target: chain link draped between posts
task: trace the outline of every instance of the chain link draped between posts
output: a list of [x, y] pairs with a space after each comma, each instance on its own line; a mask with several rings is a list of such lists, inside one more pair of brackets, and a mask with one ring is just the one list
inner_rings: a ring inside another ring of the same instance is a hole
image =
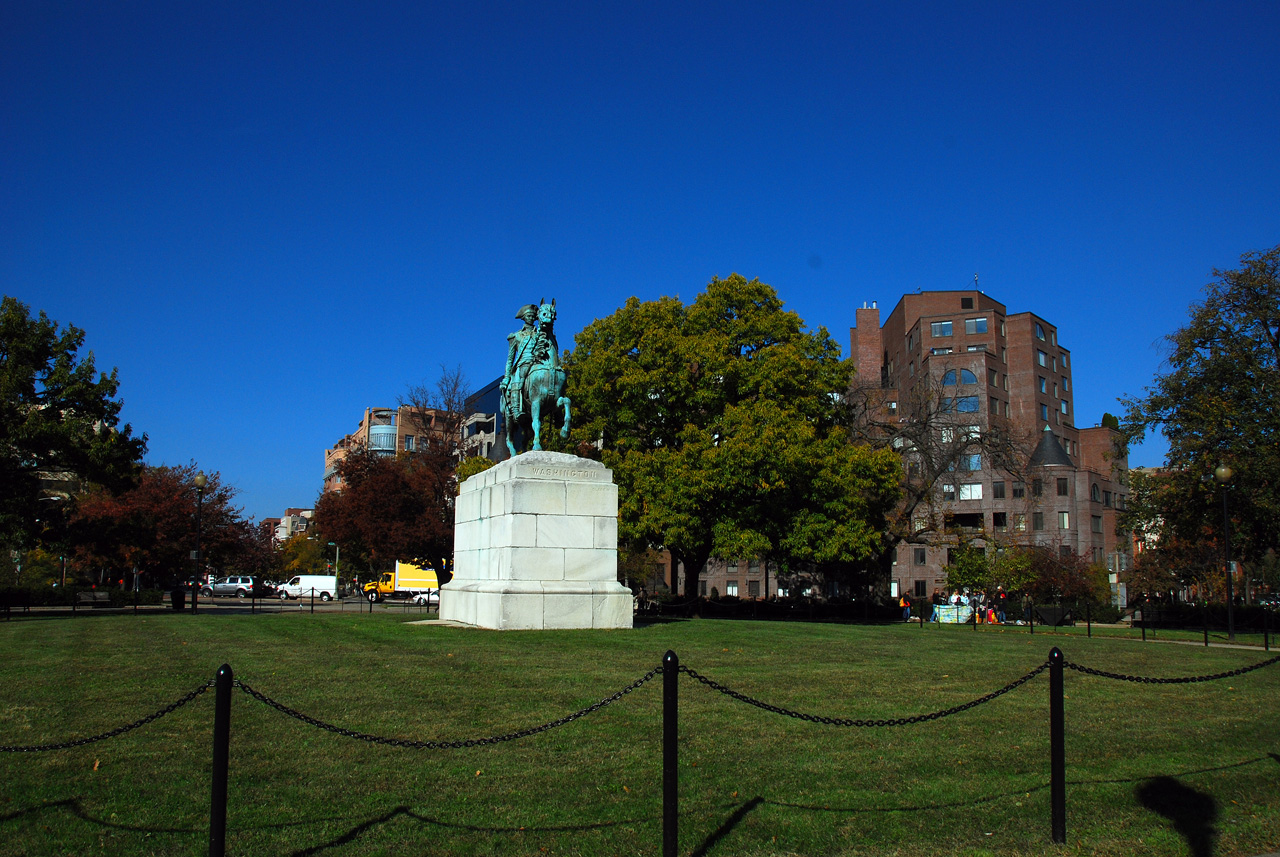
[[178, 700], [160, 710], [134, 722], [94, 736], [69, 740], [64, 742], [40, 745], [14, 746], [0, 746], [0, 752], [41, 752], [68, 749], [85, 745], [115, 737], [141, 727], [169, 714], [188, 704], [207, 691], [215, 683], [211, 680], [195, 689]]
[[525, 738], [562, 726], [602, 709], [620, 700], [649, 681], [662, 672], [662, 667], [657, 667], [615, 693], [591, 705], [558, 719], [533, 727], [501, 735], [482, 738], [451, 741], [423, 741], [393, 738], [374, 735], [340, 727], [301, 713], [272, 699], [239, 680], [234, 682], [247, 695], [286, 715], [309, 725], [338, 735], [379, 745], [415, 749], [435, 750], [440, 749], [458, 749], [497, 744]]
[[680, 671], [688, 674], [691, 678], [709, 688], [739, 701], [773, 713], [818, 724], [860, 728], [901, 726], [936, 720], [971, 709], [991, 701], [1025, 684], [1049, 667], [1047, 661], [1028, 673], [1003, 687], [984, 696], [953, 707], [925, 714], [906, 717], [885, 719], [857, 719], [835, 718], [793, 711], [758, 700], [729, 688], [685, 666], [679, 666]]
[[1135, 676], [1109, 672], [1069, 662], [1064, 660], [1063, 667], [1088, 675], [1129, 682], [1151, 684], [1183, 684], [1213, 681], [1238, 676], [1273, 665], [1280, 661], [1280, 655], [1270, 659], [1248, 666], [1225, 672], [1200, 676], [1166, 678]]

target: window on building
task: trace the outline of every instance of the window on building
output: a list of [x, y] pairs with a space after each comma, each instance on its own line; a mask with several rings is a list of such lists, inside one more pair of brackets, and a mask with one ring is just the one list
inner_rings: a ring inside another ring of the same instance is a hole
[[1110, 508], [1112, 505], [1112, 492], [1108, 491], [1103, 491], [1103, 503], [1105, 507]]
[[918, 579], [914, 581], [914, 588], [913, 593], [915, 597], [922, 598], [926, 596], [926, 581], [922, 579]]
[[415, 436], [411, 435], [404, 435], [404, 450], [412, 452], [415, 448]]
[[965, 330], [966, 334], [986, 333], [988, 330], [988, 319], [984, 317], [982, 318], [965, 319]]
[[1042, 531], [1045, 529], [1044, 518], [1044, 513], [1038, 511], [1032, 513], [1032, 529], [1035, 531]]
[[1103, 520], [1102, 516], [1091, 516], [1091, 531], [1096, 534], [1100, 534], [1103, 533]]
[[966, 346], [966, 352], [985, 352], [988, 346], [984, 343], [979, 343], [977, 344], [971, 344]]
[[893, 415], [897, 413], [898, 403], [895, 401], [890, 401], [886, 403], [886, 409], [889, 414]]
[[1101, 502], [1101, 492], [1097, 483], [1093, 483], [1090, 490], [1090, 497], [1093, 502]]
[[1060, 511], [1057, 513], [1058, 519], [1058, 527], [1065, 530], [1070, 528], [1070, 517], [1069, 512], [1064, 511]]
[[757, 559], [748, 560], [748, 571], [749, 575], [758, 575], [760, 571], [760, 561]]
[[999, 416], [999, 409], [1000, 401], [994, 398], [989, 398], [989, 415]]
[[748, 583], [748, 593], [751, 598], [756, 598], [760, 597], [760, 580], [750, 580]]
[[1040, 416], [1041, 420], [1047, 422], [1048, 418], [1048, 405], [1043, 403], [1039, 405], [1040, 412]]
[[998, 371], [993, 368], [988, 369], [988, 384], [993, 387], [998, 387]]
[[1069, 415], [1069, 404], [1068, 400], [1063, 399], [1060, 404], [1062, 415]]
[[943, 412], [972, 413], [978, 413], [980, 405], [979, 396], [964, 396], [943, 400]]
[[706, 580], [699, 580], [699, 595], [702, 597], [706, 597], [708, 593], [708, 584]]
[[992, 483], [993, 490], [992, 495], [994, 499], [1005, 499], [1005, 482], [1002, 480], [997, 480]]
[[952, 336], [952, 321], [931, 322], [931, 335], [935, 337]]
[[1007, 513], [1003, 512], [993, 512], [992, 517], [992, 526], [995, 531], [999, 532], [1003, 532], [1007, 531]]
[[1026, 521], [1025, 514], [1019, 514], [1013, 514], [1012, 518], [1011, 531], [1016, 532], [1026, 532]]
[[1068, 365], [1068, 356], [1065, 352], [1061, 354], [1061, 362], [1063, 367], [1066, 368]]
[[1047, 393], [1047, 380], [1043, 377], [1038, 377], [1039, 387], [1039, 392], [1043, 394], [1043, 393]]
[[953, 349], [949, 347], [935, 347], [930, 349], [930, 355], [943, 355], [952, 353]]
[[1037, 351], [1037, 361], [1038, 365], [1044, 367], [1048, 366], [1048, 357], [1046, 353], [1042, 351]]
[[907, 340], [907, 351], [909, 352], [913, 350], [915, 345], [914, 331], [908, 335]]
[[922, 566], [926, 564], [927, 556], [927, 549], [923, 547], [915, 547], [913, 550], [913, 556], [914, 564], [918, 566]]
[[944, 502], [952, 502], [956, 500], [956, 486], [949, 484], [942, 484], [942, 497]]
[[972, 309], [974, 305], [972, 297], [961, 297], [961, 309]]
[[1001, 359], [1003, 364], [1007, 364], [1007, 348], [1001, 347]]
[[1031, 486], [1032, 488], [1032, 496], [1037, 498], [1042, 496], [1043, 490], [1043, 484], [1041, 479], [1037, 478], [1032, 480]]
[[736, 597], [738, 594], [738, 582], [735, 580], [727, 580], [725, 584], [725, 595], [731, 597]]
[[1069, 478], [1059, 477], [1056, 480], [1056, 484], [1057, 496], [1069, 496]]
[[[1070, 389], [1069, 383], [1069, 378], [1063, 375], [1062, 380], [1062, 388], [1064, 392], [1068, 392]], [[1064, 365], [1065, 367], [1065, 360]]]
[[959, 486], [960, 490], [959, 495], [959, 500], [981, 500], [983, 494], [982, 489], [983, 487], [981, 483], [967, 483]]
[[1022, 499], [1025, 497], [1026, 487], [1024, 482], [1018, 481], [1014, 481], [1012, 487], [1012, 497], [1015, 499]]
[[1043, 326], [1039, 322], [1035, 322], [1035, 334], [1036, 338], [1042, 341], [1046, 339], [1045, 330]]
[[981, 453], [963, 454], [960, 459], [960, 470], [973, 472], [982, 470]]

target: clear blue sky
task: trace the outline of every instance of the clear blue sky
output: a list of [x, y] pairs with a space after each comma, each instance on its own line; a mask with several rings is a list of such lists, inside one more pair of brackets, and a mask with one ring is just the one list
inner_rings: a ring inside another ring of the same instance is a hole
[[[736, 272], [771, 283], [811, 327], [826, 326], [846, 350], [855, 307], [875, 299], [887, 313], [905, 291], [981, 287], [1015, 312], [1030, 310], [1060, 326], [1060, 342], [1073, 351], [1078, 423], [1091, 426], [1125, 394], [1140, 393], [1161, 365], [1160, 338], [1181, 324], [1213, 268], [1234, 267], [1243, 252], [1280, 244], [1280, 3], [456, 3], [42, 2], [11, 0], [0, 5], [0, 290], [83, 330], [101, 368], [119, 367], [126, 419], [149, 437], [148, 461], [220, 470], [254, 518], [315, 502], [326, 448], [355, 428], [365, 407], [392, 405], [410, 384], [435, 381], [441, 363], [459, 364], [475, 388], [500, 375], [516, 308], [543, 297], [560, 301], [560, 343], [631, 296], [693, 298], [711, 277]], [[1149, 443], [1131, 463], [1158, 464], [1164, 448]]]

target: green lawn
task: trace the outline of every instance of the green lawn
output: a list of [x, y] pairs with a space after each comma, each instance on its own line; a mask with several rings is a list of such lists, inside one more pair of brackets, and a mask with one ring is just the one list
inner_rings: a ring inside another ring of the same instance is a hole
[[[668, 648], [689, 668], [753, 697], [794, 710], [841, 718], [897, 718], [948, 708], [998, 689], [1043, 664], [1054, 644], [1074, 663], [1129, 675], [1184, 676], [1230, 671], [1271, 657], [1265, 652], [1165, 644], [1111, 636], [973, 627], [861, 626], [694, 620], [609, 632], [490, 632], [410, 624], [397, 613], [230, 615], [161, 613], [0, 622], [0, 745], [35, 745], [100, 733], [150, 714], [211, 679], [224, 661], [244, 683], [294, 709], [341, 727], [396, 738], [451, 741], [502, 734], [553, 720], [608, 696], [655, 668]], [[1229, 679], [1181, 685], [1136, 684], [1066, 672], [1068, 846], [1049, 844], [1047, 673], [985, 705], [925, 724], [861, 729], [817, 725], [759, 710], [681, 677], [681, 852], [686, 854], [1185, 855], [1190, 841], [1208, 836], [1214, 856], [1253, 855], [1280, 849], [1280, 664]], [[260, 855], [501, 854], [659, 854], [661, 839], [661, 675], [613, 705], [559, 728], [519, 741], [454, 750], [415, 750], [357, 741], [307, 726], [236, 690], [233, 702], [227, 853]], [[0, 854], [202, 854], [207, 849], [213, 691], [172, 714], [124, 735], [66, 751], [0, 754]]]

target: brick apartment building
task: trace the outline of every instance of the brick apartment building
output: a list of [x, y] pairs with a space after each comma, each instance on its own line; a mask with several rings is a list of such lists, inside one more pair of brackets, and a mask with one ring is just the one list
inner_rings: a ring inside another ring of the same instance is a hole
[[351, 448], [364, 447], [377, 455], [394, 456], [402, 451], [412, 452], [425, 440], [424, 436], [436, 431], [437, 413], [432, 409], [416, 409], [406, 405], [395, 408], [367, 408], [355, 432], [344, 437], [324, 452], [324, 468], [323, 491], [341, 489], [341, 481], [337, 473], [337, 466]]
[[985, 436], [994, 428], [1022, 441], [1026, 465], [999, 469], [981, 452], [962, 456], [939, 480], [933, 502], [917, 525], [925, 536], [899, 545], [892, 575], [895, 590], [923, 596], [944, 585], [950, 550], [963, 538], [977, 545], [1023, 544], [1049, 546], [1107, 566], [1112, 575], [1126, 567], [1128, 545], [1116, 535], [1116, 515], [1124, 505], [1126, 459], [1116, 454], [1117, 431], [1101, 426], [1081, 428], [1077, 423], [1070, 351], [1059, 342], [1057, 327], [1031, 312], [1008, 314], [1005, 305], [977, 290], [965, 291], [926, 291], [903, 296], [882, 325], [876, 305], [857, 309], [850, 333], [851, 353], [858, 371], [856, 384], [877, 386], [878, 419], [905, 424], [916, 418], [921, 388], [936, 390], [942, 403], [939, 432], [978, 432]]

